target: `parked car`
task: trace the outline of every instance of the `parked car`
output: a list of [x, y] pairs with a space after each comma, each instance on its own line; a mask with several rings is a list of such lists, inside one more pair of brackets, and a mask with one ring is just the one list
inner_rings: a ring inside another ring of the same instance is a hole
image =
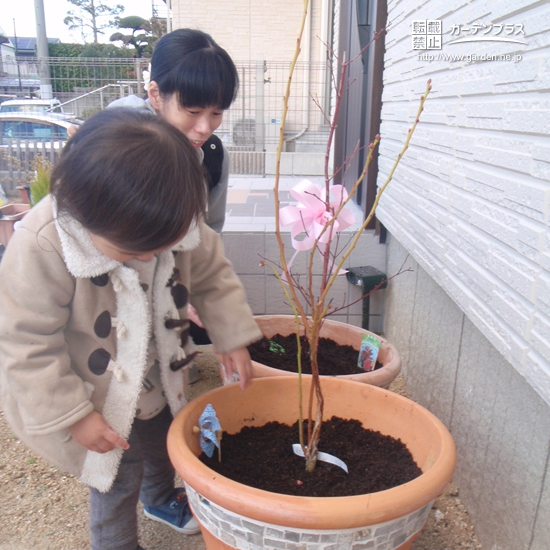
[[72, 125], [72, 118], [65, 115], [51, 113], [45, 114], [18, 112], [0, 112], [0, 144], [4, 145], [10, 140], [54, 141], [66, 141], [68, 137], [67, 129]]
[[39, 113], [43, 114], [48, 113], [63, 113], [63, 109], [59, 100], [57, 99], [15, 99], [5, 101], [0, 104], [0, 113], [11, 113], [16, 112], [35, 113]]

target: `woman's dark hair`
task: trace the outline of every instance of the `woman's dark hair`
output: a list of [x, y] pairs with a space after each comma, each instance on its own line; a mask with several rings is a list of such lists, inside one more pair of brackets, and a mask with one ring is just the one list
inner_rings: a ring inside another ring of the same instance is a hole
[[201, 31], [192, 29], [178, 29], [162, 37], [156, 45], [152, 56], [150, 80], [156, 82], [162, 96], [170, 96], [176, 93], [181, 107], [217, 107], [224, 110], [229, 108], [237, 94], [239, 82], [236, 68], [229, 54], [214, 41], [211, 36]]
[[128, 251], [147, 252], [164, 247], [178, 240], [204, 212], [207, 194], [202, 168], [196, 151], [185, 136], [173, 126], [151, 113], [137, 109], [119, 108], [100, 112], [85, 122], [68, 142], [51, 175], [52, 186], [51, 193], [56, 201], [59, 218], [68, 213], [92, 233], [107, 239]]

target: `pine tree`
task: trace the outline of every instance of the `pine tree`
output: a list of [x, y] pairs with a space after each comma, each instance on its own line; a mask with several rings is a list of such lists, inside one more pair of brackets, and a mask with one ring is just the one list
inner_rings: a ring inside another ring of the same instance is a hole
[[166, 31], [166, 26], [164, 22], [154, 18], [147, 20], [137, 16], [128, 16], [118, 20], [118, 28], [123, 30], [127, 29], [131, 31], [131, 34], [124, 34], [121, 32], [117, 32], [111, 35], [110, 40], [112, 42], [120, 41], [125, 45], [130, 45], [134, 47], [135, 51], [135, 58], [143, 57], [143, 54], [152, 54], [153, 46]]
[[[124, 11], [124, 6], [120, 4], [111, 7], [100, 0], [67, 0], [77, 8], [70, 11], [63, 21], [70, 30], [79, 30], [85, 43], [91, 34], [93, 37], [93, 43], [98, 43], [98, 35], [103, 33], [103, 29], [117, 26], [120, 14]], [[110, 18], [107, 22], [105, 18]]]

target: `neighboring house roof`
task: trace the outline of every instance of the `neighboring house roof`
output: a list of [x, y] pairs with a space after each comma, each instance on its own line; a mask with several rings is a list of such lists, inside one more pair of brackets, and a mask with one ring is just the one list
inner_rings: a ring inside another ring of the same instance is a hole
[[0, 26], [0, 44], [3, 44], [9, 42], [9, 39], [3, 29]]
[[26, 77], [20, 78], [16, 76], [0, 76], [0, 89], [6, 90], [12, 88], [19, 88], [20, 84], [24, 88], [39, 88], [40, 84], [39, 78], [35, 77]]
[[[9, 37], [10, 42], [14, 45], [16, 45], [16, 55], [20, 56], [29, 55], [34, 56], [36, 52], [36, 48], [37, 38], [33, 37]], [[58, 38], [48, 38], [48, 43], [56, 44], [62, 41]]]

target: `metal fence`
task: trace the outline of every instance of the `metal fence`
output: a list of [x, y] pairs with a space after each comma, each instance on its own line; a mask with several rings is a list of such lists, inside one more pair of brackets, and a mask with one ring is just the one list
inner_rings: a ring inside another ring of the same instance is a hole
[[[50, 80], [54, 97], [60, 100], [64, 106], [64, 110], [79, 117], [87, 118], [113, 100], [127, 95], [143, 93], [143, 70], [147, 68], [148, 60], [129, 58], [47, 58], [49, 68]], [[39, 64], [37, 58], [14, 58], [9, 56], [1, 61], [0, 72], [0, 99], [22, 97], [34, 97], [40, 94]]]
[[[262, 153], [276, 150], [279, 138], [283, 98], [288, 79], [289, 63], [236, 63], [240, 80], [238, 97], [224, 116], [224, 121], [216, 132], [232, 152], [232, 173], [256, 173], [263, 168]], [[132, 94], [144, 96], [143, 70], [147, 69], [148, 60], [128, 58], [48, 58], [53, 96], [60, 100], [64, 111], [78, 117], [87, 118], [116, 99]], [[326, 113], [330, 113], [330, 76], [328, 66], [298, 63], [292, 81], [292, 91], [285, 131], [284, 150], [300, 152], [324, 152], [328, 130]], [[37, 96], [40, 89], [38, 63], [35, 58], [10, 58], [0, 61], [0, 99]], [[8, 154], [18, 154], [25, 146], [21, 144], [12, 146]], [[5, 173], [5, 167], [0, 159], [0, 173]], [[53, 146], [49, 152], [55, 155]]]
[[0, 146], [0, 184], [8, 195], [13, 196], [18, 194], [17, 187], [20, 186], [27, 187], [35, 176], [36, 167], [38, 162], [37, 156], [46, 161], [46, 165], [54, 165], [64, 145], [64, 141], [48, 141], [8, 140], [5, 145]]

